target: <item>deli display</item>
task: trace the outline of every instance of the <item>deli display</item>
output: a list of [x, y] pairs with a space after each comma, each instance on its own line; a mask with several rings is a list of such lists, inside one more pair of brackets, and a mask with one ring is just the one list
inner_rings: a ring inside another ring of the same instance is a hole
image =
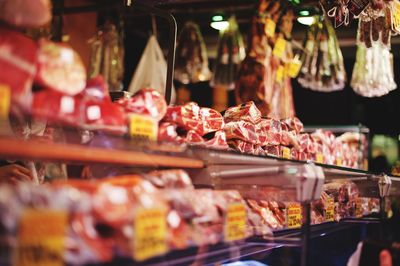
[[[123, 34], [108, 20], [87, 44], [91, 55], [87, 71], [83, 58], [69, 45], [42, 38], [33, 40], [22, 33], [28, 28], [43, 26], [50, 21], [50, 2], [42, 0], [36, 2], [41, 5], [22, 5], [20, 1], [3, 0], [0, 5], [0, 168], [18, 165], [8, 178], [6, 170], [0, 176], [0, 265], [202, 265], [227, 263], [264, 254], [263, 260], [281, 248], [295, 248], [304, 266], [313, 252], [309, 240], [345, 230], [381, 223], [386, 211], [385, 201], [400, 181], [387, 175], [368, 172], [369, 136], [361, 131], [338, 132], [326, 129], [309, 130], [295, 114], [291, 80], [297, 77], [300, 84], [313, 90], [326, 92], [343, 89], [346, 81], [343, 58], [334, 29], [359, 18], [357, 57], [351, 84], [356, 92], [367, 97], [381, 96], [394, 89], [393, 56], [390, 51], [390, 35], [398, 30], [394, 14], [399, 2], [372, 1], [363, 8], [354, 1], [335, 1], [322, 4], [325, 16], [314, 22], [308, 30], [302, 55], [294, 55], [292, 34], [296, 13], [295, 7], [281, 1], [260, 0], [252, 17], [245, 59], [239, 24], [233, 16], [229, 19], [230, 28], [221, 32], [214, 74], [210, 72], [205, 42], [196, 23], [188, 22], [182, 27], [177, 42], [175, 79], [184, 85], [211, 80], [212, 86], [234, 90], [237, 103], [220, 112], [193, 101], [177, 104], [168, 104], [164, 97], [165, 85], [159, 85], [155, 88], [143, 86], [144, 80], [131, 82], [134, 94], [114, 99], [109, 94], [123, 89], [124, 55]], [[153, 31], [148, 45], [156, 45], [157, 55], [164, 73], [166, 63]], [[67, 173], [67, 178], [56, 178], [51, 164], [56, 164]], [[141, 60], [143, 70], [148, 57], [144, 56]], [[140, 78], [140, 72], [136, 72], [134, 79]], [[156, 84], [166, 84], [161, 78]]]

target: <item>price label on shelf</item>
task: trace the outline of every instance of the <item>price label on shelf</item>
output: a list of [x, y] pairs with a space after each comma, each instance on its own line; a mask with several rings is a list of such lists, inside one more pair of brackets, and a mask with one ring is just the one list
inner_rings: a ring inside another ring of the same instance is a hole
[[343, 165], [342, 158], [341, 157], [337, 157], [336, 160], [336, 165], [338, 166], [342, 166]]
[[10, 108], [11, 96], [11, 91], [8, 85], [0, 84], [0, 119], [8, 119], [9, 112]]
[[302, 224], [302, 212], [301, 205], [298, 203], [292, 203], [288, 205], [287, 212], [287, 224], [289, 229], [302, 227], [301, 226]]
[[134, 222], [134, 233], [135, 231], [134, 239], [133, 256], [136, 261], [142, 261], [152, 257], [164, 254], [168, 251], [167, 242], [167, 232], [166, 211], [161, 208], [154, 208], [152, 209], [139, 209], [136, 214]]
[[245, 204], [241, 203], [235, 203], [229, 205], [226, 212], [224, 228], [224, 238], [226, 242], [232, 241], [243, 240], [246, 236], [246, 223], [247, 217]]
[[275, 34], [276, 28], [276, 24], [271, 18], [267, 18], [265, 22], [265, 34], [269, 37], [273, 37]]
[[324, 162], [324, 155], [321, 153], [317, 153], [316, 156], [316, 162], [319, 163], [323, 164]]
[[325, 221], [329, 222], [334, 221], [335, 214], [335, 210], [334, 199], [330, 197], [329, 196], [326, 200], [325, 220]]
[[282, 59], [285, 53], [286, 49], [286, 41], [285, 39], [280, 37], [280, 38], [277, 39], [273, 50], [273, 55], [281, 59]]
[[130, 132], [130, 136], [134, 138], [138, 138], [155, 141], [157, 140], [158, 132], [158, 122], [154, 119], [151, 117], [143, 115], [133, 114], [131, 115], [130, 116], [130, 127], [129, 125]]
[[286, 147], [282, 147], [282, 158], [289, 159], [291, 159], [291, 153], [290, 149]]
[[15, 256], [17, 266], [63, 266], [64, 264], [63, 260], [65, 244], [65, 237], [67, 225], [67, 212], [46, 210], [26, 210], [22, 215], [19, 226], [18, 237], [18, 244]]

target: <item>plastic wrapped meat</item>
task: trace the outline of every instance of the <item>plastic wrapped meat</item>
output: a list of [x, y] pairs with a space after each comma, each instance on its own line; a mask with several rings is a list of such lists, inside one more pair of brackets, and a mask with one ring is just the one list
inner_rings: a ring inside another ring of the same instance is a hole
[[81, 110], [82, 99], [82, 95], [69, 96], [59, 92], [51, 90], [42, 90], [34, 93], [32, 107], [32, 114], [36, 117], [45, 119], [50, 122], [58, 122], [63, 124], [75, 126], [77, 127], [82, 125]]
[[91, 48], [91, 55], [89, 75], [92, 78], [100, 74], [103, 76], [107, 83], [110, 91], [118, 91], [122, 90], [122, 83], [124, 68], [123, 69], [124, 52], [123, 39], [116, 26], [108, 21], [106, 21], [105, 25], [101, 28], [91, 40], [89, 40]]
[[211, 77], [211, 73], [208, 66], [208, 60], [206, 47], [198, 25], [192, 22], [187, 22], [179, 35], [177, 41], [176, 55], [175, 74], [175, 79], [184, 84], [200, 82], [209, 80]]
[[245, 53], [244, 44], [239, 29], [238, 25], [234, 16], [233, 16], [228, 19], [229, 24], [228, 28], [220, 32], [219, 42], [218, 43], [217, 62], [214, 67], [212, 81], [211, 79], [210, 85], [213, 87], [219, 87], [224, 88], [230, 90], [234, 89], [235, 80], [236, 74], [239, 68], [241, 61], [245, 58]]
[[260, 140], [261, 146], [279, 145], [282, 141], [282, 129], [281, 124], [279, 120], [271, 119], [265, 119], [263, 118], [257, 126], [261, 131]]
[[346, 79], [346, 75], [343, 58], [335, 32], [329, 20], [322, 16], [320, 19], [316, 19], [309, 29], [304, 44], [305, 50], [301, 56], [302, 66], [298, 78], [298, 82], [304, 87], [312, 90], [324, 92], [330, 92], [344, 89]]
[[255, 124], [259, 123], [261, 120], [261, 113], [258, 109], [254, 103], [254, 102], [251, 101], [237, 106], [232, 107], [226, 110], [224, 114], [224, 119], [226, 123], [228, 123], [234, 121], [243, 121]]
[[191, 246], [196, 245], [198, 246], [218, 243], [222, 238], [222, 217], [219, 215], [218, 210], [214, 202], [214, 191], [204, 189], [194, 190], [191, 189], [187, 190], [165, 190], [162, 194], [169, 204], [171, 208], [175, 210], [181, 219], [189, 225], [190, 230], [186, 236], [188, 242], [187, 245]]
[[51, 2], [48, 0], [35, 0], [31, 1], [19, 0], [2, 0], [0, 3], [0, 20], [5, 22], [11, 25], [19, 27], [38, 27], [43, 26], [51, 21]]
[[264, 223], [266, 223], [270, 228], [275, 230], [277, 229], [281, 229], [284, 227], [283, 226], [275, 216], [273, 212], [269, 208], [264, 206], [260, 204], [256, 201], [251, 199], [247, 199], [246, 201], [250, 208], [255, 212], [259, 214], [262, 218]]
[[370, 5], [360, 16], [357, 40], [358, 44], [357, 48], [356, 61], [353, 70], [351, 85], [354, 91], [358, 94], [365, 97], [379, 97], [387, 94], [398, 87], [394, 80], [393, 57], [391, 50], [390, 43], [392, 27], [390, 20], [391, 13], [389, 4], [385, 2], [383, 10], [374, 10]]
[[225, 132], [222, 130], [215, 132], [215, 133], [212, 139], [208, 140], [205, 140], [204, 145], [205, 147], [222, 150], [226, 150], [229, 149], [229, 146], [228, 146]]
[[163, 188], [172, 189], [170, 188], [179, 189], [194, 189], [192, 182], [188, 173], [183, 170], [161, 170], [159, 171], [153, 171], [145, 175], [145, 178], [158, 188]]
[[224, 130], [226, 134], [226, 138], [229, 140], [233, 139], [237, 139], [254, 144], [258, 144], [259, 143], [259, 139], [256, 126], [250, 123], [242, 121], [238, 121], [240, 122], [230, 122], [225, 125]]
[[270, 113], [270, 92], [274, 84], [273, 73], [276, 69], [276, 64], [271, 64], [272, 47], [271, 46], [272, 39], [274, 38], [276, 25], [279, 19], [281, 11], [279, 10], [281, 5], [279, 1], [260, 1], [258, 6], [257, 15], [253, 16], [251, 23], [251, 28], [248, 37], [246, 57], [242, 63], [238, 72], [235, 87], [235, 95], [237, 103], [242, 103], [250, 101], [254, 101], [256, 105], [263, 115], [266, 116]]
[[224, 125], [223, 117], [220, 113], [212, 109], [208, 108], [201, 108], [195, 103], [189, 103], [182, 106], [169, 106], [166, 114], [163, 121], [167, 122], [171, 122], [177, 124], [181, 128], [188, 130], [194, 130], [202, 136], [208, 133], [218, 131], [222, 129]]
[[336, 216], [337, 214], [336, 220], [348, 217], [353, 217], [355, 214], [356, 205], [356, 201], [359, 196], [359, 192], [357, 186], [352, 182], [345, 181], [347, 182], [338, 182], [328, 183], [323, 186], [323, 191], [328, 195], [333, 198], [336, 203], [337, 201], [336, 208]]
[[202, 145], [204, 144], [204, 140], [201, 135], [199, 135], [196, 131], [192, 130], [189, 130], [186, 134], [186, 136], [185, 141], [190, 144], [195, 145]]
[[89, 130], [102, 130], [110, 132], [119, 134], [123, 134], [127, 132], [126, 115], [120, 105], [111, 102], [110, 98], [108, 94], [105, 95], [101, 93], [102, 88], [87, 87], [83, 92], [82, 103], [81, 110], [83, 110], [82, 119], [83, 127]]
[[[291, 81], [291, 77], [286, 73], [285, 68], [287, 68], [288, 62], [293, 62], [293, 54], [292, 45], [290, 41], [292, 37], [291, 36], [293, 26], [293, 22], [295, 18], [293, 10], [291, 8], [287, 8], [284, 12], [285, 12], [280, 18], [280, 22], [278, 27], [279, 31], [277, 38], [274, 43], [274, 48], [272, 52], [271, 63], [272, 71], [274, 79], [274, 83], [273, 86], [269, 87], [269, 92], [267, 86], [267, 98], [270, 105], [271, 111], [269, 114], [270, 117], [278, 119], [283, 119], [293, 117], [295, 116], [295, 111], [294, 104]], [[276, 52], [281, 51], [283, 52]]]
[[286, 123], [281, 122], [282, 133], [281, 144], [283, 146], [291, 146], [298, 150], [299, 150], [300, 147], [299, 142], [297, 137], [297, 133], [294, 131], [290, 131], [289, 128]]
[[36, 82], [44, 87], [52, 89], [68, 95], [75, 95], [83, 91], [86, 85], [86, 71], [82, 61], [77, 53], [65, 44], [59, 44], [41, 39], [39, 43], [38, 68], [35, 79]]
[[[34, 41], [26, 37], [21, 33], [0, 27], [0, 83], [4, 86], [9, 87], [11, 96], [11, 112], [17, 113], [22, 111], [30, 111], [32, 98], [31, 89], [36, 70], [38, 46]], [[14, 1], [6, 1], [8, 3]]]
[[288, 126], [288, 127], [290, 131], [295, 131], [296, 133], [300, 133], [304, 130], [304, 126], [302, 122], [296, 117], [291, 117], [293, 118], [288, 118], [282, 121]]
[[184, 139], [180, 136], [178, 135], [177, 130], [177, 125], [172, 123], [166, 122], [162, 122], [159, 124], [158, 131], [158, 138], [156, 138], [160, 141], [172, 142], [179, 143], [183, 143], [184, 141]]
[[316, 200], [311, 203], [311, 224], [320, 224], [324, 222], [325, 222], [325, 210], [323, 202], [320, 200]]
[[151, 89], [142, 89], [130, 98], [124, 98], [117, 101], [117, 105], [118, 104], [123, 107], [125, 112], [129, 114], [131, 113], [150, 116], [159, 122], [163, 118], [166, 113], [167, 109], [167, 104], [163, 95], [161, 95], [158, 91]]
[[281, 157], [281, 147], [278, 145], [272, 145], [268, 146], [264, 146], [263, 148], [266, 154], [270, 156]]
[[229, 140], [228, 142], [229, 146], [235, 150], [239, 151], [243, 153], [251, 154], [255, 154], [256, 148], [255, 150], [255, 145], [251, 143], [240, 140]]

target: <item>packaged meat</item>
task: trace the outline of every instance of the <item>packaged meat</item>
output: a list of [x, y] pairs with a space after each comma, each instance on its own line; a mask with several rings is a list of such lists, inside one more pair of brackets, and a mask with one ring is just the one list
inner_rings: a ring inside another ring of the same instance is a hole
[[192, 182], [188, 173], [183, 170], [162, 170], [158, 171], [153, 171], [145, 175], [145, 178], [151, 182], [152, 184], [158, 188], [177, 189], [194, 189]]
[[183, 143], [184, 141], [184, 139], [180, 136], [178, 135], [177, 130], [177, 125], [172, 123], [166, 122], [162, 122], [159, 124], [158, 131], [158, 141], [162, 141], [179, 143]]
[[273, 86], [267, 87], [266, 95], [271, 109], [269, 116], [276, 119], [284, 119], [295, 116], [295, 112], [291, 81], [290, 72], [286, 70], [290, 67], [288, 62], [294, 62], [294, 59], [291, 41], [291, 35], [293, 27], [293, 24], [295, 17], [293, 9], [291, 7], [284, 9], [278, 25], [278, 32], [273, 47], [271, 61], [271, 66], [274, 79]]
[[282, 129], [281, 124], [279, 120], [262, 118], [259, 124], [257, 125], [260, 130], [261, 128], [261, 135], [259, 135], [260, 140], [260, 144], [263, 146], [278, 145], [282, 142]]
[[270, 145], [268, 146], [264, 146], [263, 148], [267, 155], [271, 156], [280, 157], [281, 157], [281, 147], [278, 145]]
[[50, 122], [56, 122], [67, 125], [78, 127], [83, 124], [81, 111], [82, 101], [82, 95], [80, 94], [74, 96], [66, 95], [60, 92], [46, 89], [33, 93], [32, 113], [35, 117], [44, 119]]
[[58, 91], [67, 95], [75, 95], [83, 91], [86, 85], [86, 70], [78, 54], [71, 48], [65, 44], [58, 44], [43, 39], [39, 41], [38, 64], [38, 68], [35, 79], [37, 83], [44, 87]]
[[209, 80], [211, 77], [211, 73], [208, 66], [208, 60], [206, 47], [198, 25], [192, 22], [187, 22], [184, 26], [177, 39], [175, 72], [175, 79], [184, 84], [200, 82]]
[[228, 140], [228, 142], [229, 146], [235, 150], [239, 151], [243, 153], [251, 154], [255, 154], [256, 150], [255, 145], [251, 143], [236, 139], [237, 140]]
[[103, 89], [98, 87], [87, 87], [82, 93], [82, 101], [81, 105], [80, 110], [82, 117], [82, 127], [89, 130], [100, 130], [107, 131], [113, 133], [119, 134], [123, 134], [127, 133], [127, 119], [126, 115], [120, 105], [115, 103], [111, 102], [109, 95], [107, 93], [106, 95], [102, 94]]
[[258, 144], [259, 143], [259, 139], [257, 134], [257, 130], [256, 126], [250, 123], [243, 121], [240, 121], [236, 122], [230, 122], [225, 125], [224, 130], [226, 134], [226, 138], [229, 140], [239, 139], [240, 140], [254, 144]]
[[39, 27], [43, 26], [51, 21], [52, 16], [51, 11], [51, 2], [48, 0], [36, 0], [27, 2], [23, 0], [3, 0], [0, 4], [0, 20], [14, 26], [23, 28], [30, 27]]
[[277, 229], [281, 229], [285, 226], [279, 222], [281, 221], [274, 215], [273, 211], [269, 209], [268, 204], [269, 203], [264, 202], [264, 204], [252, 199], [247, 199], [246, 201], [250, 208], [259, 215], [260, 215], [264, 223], [268, 225], [271, 229], [275, 230]]
[[245, 56], [245, 50], [244, 45], [235, 16], [231, 16], [228, 20], [229, 24], [228, 28], [220, 32], [220, 37], [219, 37], [217, 54], [216, 63], [213, 70], [213, 75], [210, 84], [213, 88], [214, 87], [224, 88], [228, 90], [233, 90], [234, 88], [236, 74], [239, 68], [241, 62]]
[[248, 122], [254, 124], [258, 124], [261, 120], [261, 113], [258, 109], [254, 103], [255, 102], [249, 101], [251, 102], [244, 103], [240, 105], [232, 107], [226, 110], [224, 114], [224, 119], [226, 123], [233, 122], [243, 121]]
[[283, 121], [288, 127], [289, 131], [293, 131], [297, 133], [297, 134], [302, 132], [304, 130], [304, 126], [302, 122], [296, 117], [292, 117], [290, 118], [284, 119]]
[[229, 149], [229, 145], [228, 145], [225, 132], [222, 130], [215, 132], [213, 138], [204, 142], [204, 146], [210, 148], [214, 149], [225, 150]]
[[193, 130], [189, 130], [186, 134], [186, 136], [185, 141], [190, 144], [195, 145], [203, 145], [205, 141], [202, 137], [202, 136], [197, 133], [197, 132]]
[[182, 106], [170, 106], [167, 108], [167, 112], [163, 120], [163, 121], [167, 122], [171, 122], [177, 124], [181, 128], [188, 130], [195, 130], [199, 135], [203, 136], [208, 133], [218, 131], [222, 129], [224, 125], [223, 117], [220, 113], [212, 109], [208, 108], [201, 108], [195, 103], [192, 102]]
[[116, 103], [122, 107], [126, 113], [131, 114], [129, 113], [135, 114], [146, 115], [151, 117], [158, 121], [159, 121], [163, 118], [167, 111], [167, 104], [163, 95], [161, 95], [158, 91], [151, 89], [142, 89], [130, 98], [124, 98], [117, 101]]
[[247, 46], [246, 57], [239, 68], [235, 85], [235, 97], [237, 103], [244, 103], [249, 101], [253, 101], [261, 112], [263, 116], [267, 116], [271, 111], [270, 105], [271, 93], [274, 83], [274, 72], [277, 66], [276, 62], [271, 62], [273, 40], [277, 23], [281, 14], [281, 3], [278, 1], [260, 1], [257, 8], [258, 12], [253, 17], [251, 21], [251, 28], [249, 32]]
[[[7, 95], [10, 94], [12, 103], [10, 106], [12, 113], [18, 113], [30, 111], [32, 99], [31, 89], [36, 71], [37, 61], [38, 45], [32, 40], [26, 37], [22, 34], [16, 31], [11, 30], [2, 26], [0, 28], [0, 83], [2, 84], [2, 88], [8, 91]], [[8, 5], [14, 1], [7, 1]]]
[[380, 10], [375, 10], [372, 6], [368, 6], [360, 15], [357, 39], [358, 46], [357, 47], [356, 61], [353, 70], [351, 85], [354, 91], [358, 94], [365, 97], [379, 97], [387, 94], [398, 87], [394, 79], [393, 60], [393, 56], [391, 52], [390, 42], [392, 27], [390, 20], [391, 13], [390, 10], [390, 4], [385, 2], [384, 7]]
[[[305, 49], [301, 56], [302, 66], [298, 78], [298, 82], [304, 87], [312, 90], [324, 92], [330, 92], [344, 89], [346, 79], [346, 75], [343, 58], [335, 32], [329, 20], [326, 16], [323, 16], [319, 19], [315, 19], [315, 22], [309, 28], [304, 44]], [[336, 23], [344, 23], [340, 17], [341, 22], [334, 21]]]
[[104, 77], [110, 91], [118, 91], [122, 90], [122, 82], [124, 70], [123, 66], [124, 62], [124, 54], [123, 35], [118, 29], [116, 25], [107, 20], [92, 39], [89, 40], [91, 48], [91, 53], [89, 73], [89, 77], [92, 78], [101, 75]]

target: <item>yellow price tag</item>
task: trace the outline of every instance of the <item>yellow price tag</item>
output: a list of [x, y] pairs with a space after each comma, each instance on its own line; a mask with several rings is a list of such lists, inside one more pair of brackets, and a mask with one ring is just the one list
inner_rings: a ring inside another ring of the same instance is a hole
[[168, 251], [167, 242], [167, 232], [166, 211], [161, 208], [155, 208], [153, 209], [141, 209], [137, 211], [135, 218], [134, 224], [134, 228], [135, 236], [134, 234], [133, 256], [136, 261], [142, 261], [150, 258], [156, 256], [164, 254]]
[[135, 114], [131, 114], [130, 117], [130, 128], [129, 126], [131, 138], [132, 137], [137, 138], [149, 139], [148, 140], [156, 141], [158, 136], [158, 122], [154, 119], [153, 118], [148, 116]]
[[283, 81], [285, 69], [284, 66], [280, 65], [276, 71], [276, 81], [277, 83], [281, 83]]
[[273, 37], [275, 34], [276, 28], [276, 24], [271, 18], [267, 18], [265, 22], [265, 34], [269, 37]]
[[291, 159], [291, 153], [290, 149], [286, 147], [282, 147], [282, 158], [289, 159]]
[[65, 245], [65, 237], [67, 222], [67, 212], [46, 210], [26, 210], [22, 215], [19, 226], [18, 235], [18, 244], [15, 255], [16, 265], [19, 266], [64, 266], [63, 258]]
[[326, 201], [325, 219], [325, 221], [329, 222], [334, 221], [335, 214], [335, 210], [334, 199], [330, 197], [328, 197]]
[[8, 119], [9, 112], [10, 108], [11, 96], [11, 91], [8, 85], [0, 84], [0, 119]]
[[273, 51], [273, 55], [281, 59], [282, 59], [285, 53], [286, 49], [286, 40], [283, 38], [278, 38], [276, 41]]
[[319, 163], [323, 164], [324, 162], [324, 155], [321, 153], [317, 153], [316, 156], [316, 162]]
[[300, 71], [302, 64], [300, 60], [296, 58], [295, 58], [292, 60], [287, 64], [286, 65], [286, 72], [288, 76], [292, 78], [296, 78], [298, 75]]
[[292, 203], [288, 205], [287, 212], [287, 224], [289, 229], [302, 227], [301, 226], [302, 224], [302, 212], [301, 205], [298, 203]]
[[235, 203], [229, 205], [227, 209], [225, 220], [224, 233], [225, 238], [224, 238], [226, 242], [233, 241], [241, 240], [246, 238], [246, 229], [247, 217], [245, 205], [242, 203]]

